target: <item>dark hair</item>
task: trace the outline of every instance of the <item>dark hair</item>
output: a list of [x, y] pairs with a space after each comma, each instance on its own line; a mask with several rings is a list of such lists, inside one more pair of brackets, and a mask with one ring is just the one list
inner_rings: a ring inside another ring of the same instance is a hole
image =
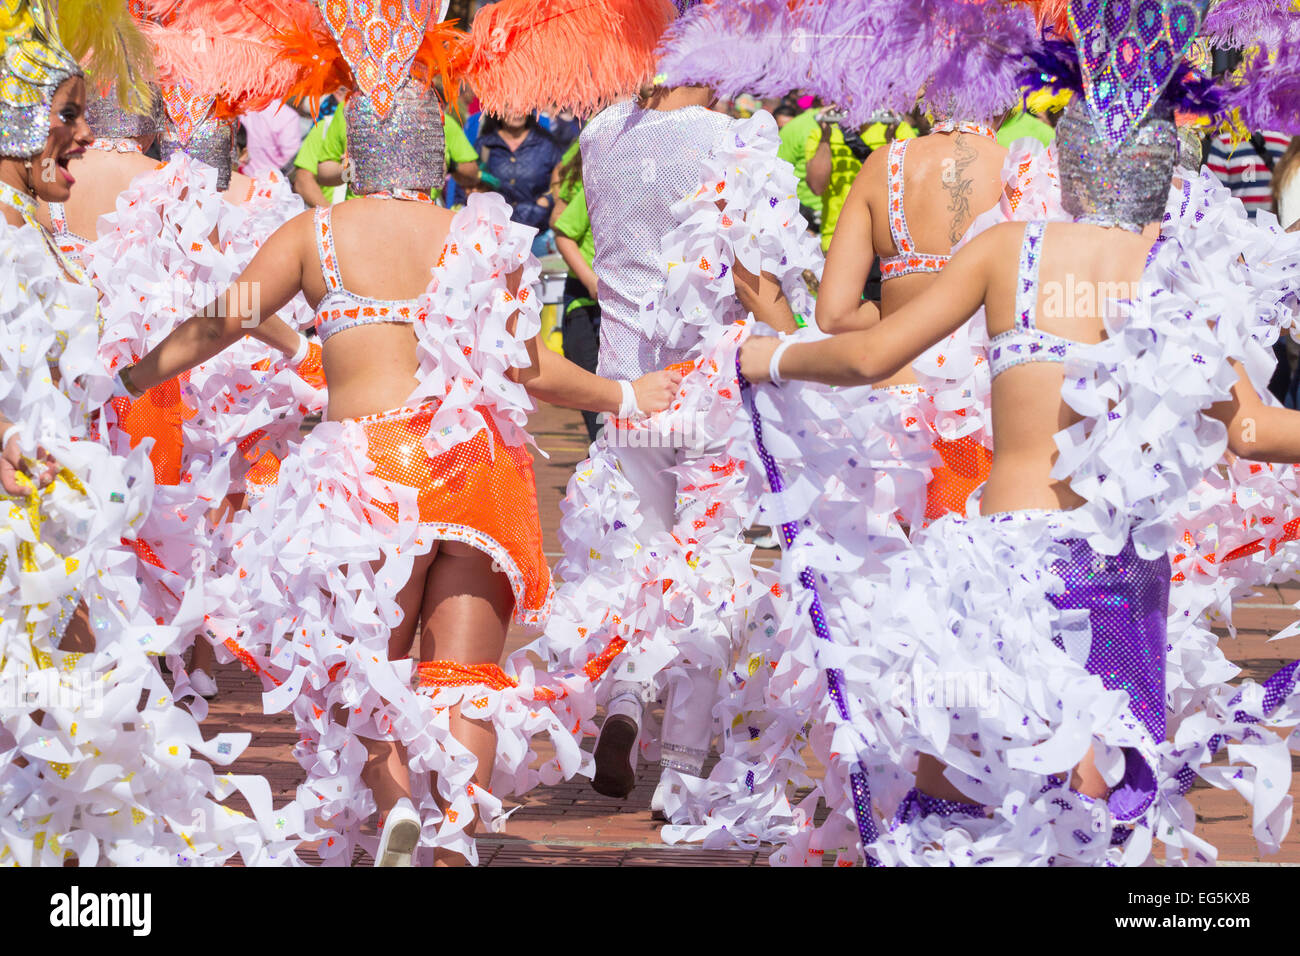
[[247, 131], [242, 123], [238, 123], [236, 127], [235, 136], [235, 142], [237, 150], [241, 152], [247, 147], [248, 137]]
[[[485, 137], [497, 132], [502, 126], [500, 118], [494, 115], [489, 115], [485, 113], [481, 122], [479, 136]], [[536, 113], [531, 113], [526, 117], [525, 125], [530, 132], [538, 130], [545, 132], [540, 125]]]

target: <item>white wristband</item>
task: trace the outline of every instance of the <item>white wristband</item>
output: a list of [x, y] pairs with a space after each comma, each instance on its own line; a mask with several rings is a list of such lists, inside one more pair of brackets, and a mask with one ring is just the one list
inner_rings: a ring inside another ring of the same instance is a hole
[[294, 366], [301, 364], [307, 357], [310, 351], [310, 339], [305, 335], [300, 333], [300, 340], [298, 348], [289, 359], [289, 363]]
[[620, 419], [627, 420], [640, 417], [642, 413], [637, 403], [633, 386], [630, 381], [623, 380], [619, 382], [622, 392], [622, 400], [617, 414]]
[[21, 424], [13, 423], [6, 427], [0, 434], [0, 454], [2, 454], [4, 449], [11, 438], [22, 434]]
[[784, 382], [779, 373], [779, 367], [781, 359], [788, 348], [794, 343], [792, 339], [783, 337], [783, 339], [772, 355], [769, 364], [769, 379], [772, 384], [779, 385]]

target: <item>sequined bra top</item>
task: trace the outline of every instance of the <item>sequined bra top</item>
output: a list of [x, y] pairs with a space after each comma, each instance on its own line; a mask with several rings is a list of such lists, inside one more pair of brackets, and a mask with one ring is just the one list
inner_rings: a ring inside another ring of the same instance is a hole
[[53, 238], [60, 252], [71, 259], [79, 263], [83, 262], [83, 252], [93, 241], [73, 232], [68, 227], [64, 203], [49, 203], [48, 207], [53, 228]]
[[1021, 248], [1017, 281], [1014, 327], [991, 338], [989, 345], [989, 357], [991, 374], [994, 379], [1009, 368], [1032, 362], [1065, 362], [1071, 348], [1080, 344], [1059, 336], [1039, 330], [1036, 326], [1036, 312], [1039, 289], [1039, 269], [1046, 222], [1027, 223]]
[[[918, 251], [910, 233], [904, 206], [904, 168], [906, 152], [912, 139], [897, 139], [890, 143], [888, 161], [888, 220], [891, 238], [898, 252], [896, 256], [880, 258], [881, 281], [913, 274], [937, 274], [952, 259], [950, 254], [926, 254]], [[980, 135], [996, 140], [996, 134], [988, 127], [975, 123], [953, 123], [942, 123], [933, 128], [932, 133], [951, 132]]]
[[315, 328], [322, 344], [330, 337], [342, 331], [364, 325], [383, 323], [413, 324], [419, 313], [419, 299], [401, 300], [385, 300], [363, 297], [348, 291], [344, 287], [332, 236], [332, 207], [317, 207], [315, 214], [315, 229], [317, 249], [327, 291], [316, 307]]

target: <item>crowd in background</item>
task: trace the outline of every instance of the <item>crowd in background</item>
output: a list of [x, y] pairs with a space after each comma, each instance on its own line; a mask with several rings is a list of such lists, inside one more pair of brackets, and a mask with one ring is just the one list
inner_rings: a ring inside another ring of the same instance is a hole
[[[471, 191], [488, 190], [500, 193], [512, 207], [514, 220], [539, 230], [533, 253], [560, 257], [568, 274], [559, 310], [564, 353], [574, 362], [594, 371], [599, 339], [600, 316], [593, 239], [587, 214], [578, 141], [582, 123], [569, 114], [485, 117], [471, 91], [465, 90], [444, 119], [448, 181], [436, 200], [453, 209], [463, 204]], [[792, 95], [776, 101], [744, 96], [714, 106], [739, 118], [767, 108], [777, 121], [781, 143], [779, 155], [794, 166], [803, 215], [827, 251], [849, 191], [867, 156], [894, 140], [924, 135], [930, 128], [926, 116], [881, 113], [860, 129], [845, 128], [841, 113], [809, 96]], [[256, 177], [279, 169], [309, 207], [336, 203], [352, 196], [347, 186], [347, 132], [341, 102], [330, 96], [312, 113], [306, 104], [273, 106], [244, 117], [239, 134], [240, 172]], [[1300, 139], [1262, 130], [1237, 143], [1226, 132], [1205, 139], [1204, 162], [1243, 204], [1252, 219], [1262, 210], [1277, 214], [1285, 227], [1300, 223]], [[1059, 112], [1044, 107], [1039, 115], [1022, 108], [1006, 119], [997, 135], [1003, 146], [1028, 136], [1050, 144]], [[1292, 408], [1300, 401], [1300, 348], [1290, 342], [1276, 346], [1280, 362], [1270, 390]], [[879, 270], [875, 267], [864, 291], [865, 298], [879, 299]], [[599, 429], [598, 415], [588, 414], [585, 421], [592, 439]]]

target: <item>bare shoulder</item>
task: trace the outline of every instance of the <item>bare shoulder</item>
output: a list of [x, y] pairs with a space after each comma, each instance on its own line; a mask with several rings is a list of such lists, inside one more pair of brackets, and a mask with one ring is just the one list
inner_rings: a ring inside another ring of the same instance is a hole
[[986, 260], [999, 261], [1010, 256], [1022, 243], [1026, 226], [1024, 222], [1013, 221], [1000, 223], [987, 229], [969, 242], [957, 255], [962, 256], [969, 260]]

